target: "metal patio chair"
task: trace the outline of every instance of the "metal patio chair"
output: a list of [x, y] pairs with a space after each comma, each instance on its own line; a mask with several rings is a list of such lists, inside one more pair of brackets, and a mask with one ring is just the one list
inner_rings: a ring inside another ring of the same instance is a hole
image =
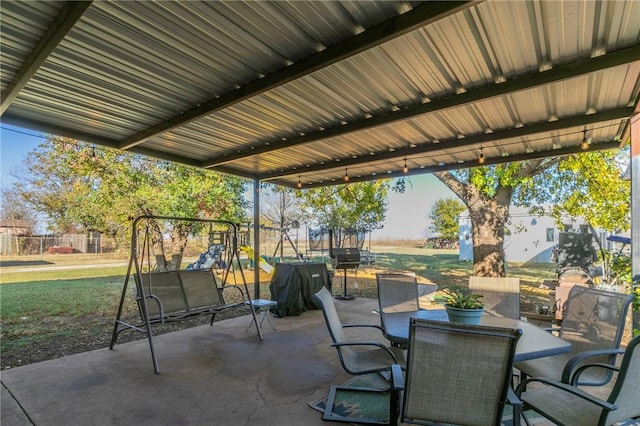
[[[524, 409], [532, 409], [557, 424], [562, 425], [579, 425], [583, 426], [594, 425], [605, 426], [617, 424], [637, 424], [640, 419], [640, 348], [640, 336], [637, 336], [628, 344], [619, 368], [608, 364], [586, 364], [577, 369], [574, 375], [574, 383], [579, 382], [580, 376], [587, 373], [591, 370], [618, 372], [616, 380], [609, 395], [606, 400], [598, 398], [574, 386], [559, 381], [546, 378], [531, 378], [520, 384], [516, 390], [516, 394], [520, 397], [524, 404]], [[543, 383], [544, 387], [522, 393], [529, 383]], [[634, 419], [637, 421], [630, 423], [629, 419]]]
[[[391, 365], [395, 364], [405, 366], [404, 352], [400, 348], [388, 347], [381, 343], [373, 341], [354, 340], [348, 337], [344, 329], [370, 327], [381, 329], [377, 324], [342, 324], [336, 309], [333, 297], [327, 288], [323, 288], [313, 296], [322, 309], [332, 342], [331, 346], [336, 348], [341, 365], [346, 372], [353, 375], [361, 375], [371, 373], [383, 373], [386, 379], [390, 375]], [[323, 418], [327, 420], [350, 422], [355, 420], [348, 417], [337, 418], [332, 415], [332, 408], [334, 404], [334, 398], [338, 390], [356, 390], [360, 392], [383, 392], [389, 389], [351, 388], [347, 386], [332, 385], [327, 399], [325, 411]], [[379, 423], [378, 421], [363, 419], [356, 419], [360, 423]]]
[[390, 348], [379, 342], [369, 341], [358, 341], [348, 338], [344, 330], [345, 328], [370, 327], [380, 329], [380, 326], [373, 324], [342, 324], [338, 315], [331, 293], [324, 287], [313, 296], [320, 305], [333, 343], [330, 345], [336, 348], [342, 366], [349, 374], [356, 375], [377, 372], [390, 371], [391, 364], [404, 363], [404, 356], [403, 351], [397, 348]]
[[518, 319], [520, 318], [520, 279], [516, 277], [485, 277], [471, 276], [469, 279], [469, 288], [473, 293], [482, 294], [483, 296], [482, 300], [485, 308], [485, 312], [493, 315]]
[[[569, 293], [561, 326], [558, 330], [558, 336], [572, 343], [572, 351], [566, 354], [516, 363], [515, 368], [520, 370], [522, 381], [528, 377], [545, 377], [561, 381], [566, 384], [572, 383], [572, 378], [577, 368], [583, 364], [596, 362], [615, 365], [617, 354], [621, 354], [620, 345], [629, 309], [633, 299], [633, 295], [607, 291], [580, 286], [574, 286]], [[581, 375], [578, 384], [585, 386], [601, 386], [607, 384], [613, 375], [610, 369], [591, 369]]]
[[520, 329], [502, 328], [427, 320], [412, 318], [410, 324], [409, 341], [405, 379], [403, 384], [402, 375], [397, 366], [393, 366], [390, 404], [391, 418], [394, 425], [398, 422], [425, 424], [429, 422], [450, 424], [487, 426], [500, 424], [508, 394], [510, 403], [519, 405], [510, 386], [513, 361], [516, 345], [522, 333]]
[[[419, 289], [416, 276], [407, 274], [397, 273], [377, 273], [376, 276], [380, 319], [382, 328], [384, 329], [385, 319], [385, 315], [390, 313], [407, 312], [414, 312], [420, 310]], [[390, 339], [392, 346], [397, 347], [406, 348], [405, 344]]]
[[380, 311], [382, 313], [407, 312], [420, 310], [417, 277], [413, 275], [398, 273], [377, 273], [376, 277], [378, 292], [378, 299]]

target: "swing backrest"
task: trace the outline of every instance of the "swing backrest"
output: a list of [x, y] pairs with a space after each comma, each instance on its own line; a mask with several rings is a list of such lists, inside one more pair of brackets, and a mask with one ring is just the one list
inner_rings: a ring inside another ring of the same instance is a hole
[[150, 297], [147, 302], [147, 306], [150, 318], [170, 315], [177, 313], [184, 313], [212, 306], [224, 305], [224, 299], [216, 281], [215, 274], [209, 269], [199, 269], [195, 270], [187, 270], [145, 273], [140, 275], [145, 295]]

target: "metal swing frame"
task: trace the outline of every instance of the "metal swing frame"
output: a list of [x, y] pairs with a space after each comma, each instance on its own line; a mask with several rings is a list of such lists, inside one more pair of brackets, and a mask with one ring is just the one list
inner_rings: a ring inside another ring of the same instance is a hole
[[[155, 373], [159, 373], [159, 369], [156, 352], [154, 346], [152, 324], [177, 321], [199, 315], [211, 315], [210, 325], [213, 325], [216, 314], [228, 309], [238, 307], [247, 307], [251, 313], [259, 339], [263, 341], [263, 335], [251, 298], [242, 266], [239, 256], [238, 237], [237, 225], [229, 221], [179, 217], [144, 215], [133, 220], [132, 229], [130, 258], [112, 334], [110, 349], [114, 349], [118, 336], [122, 331], [129, 330], [146, 333], [149, 343]], [[152, 270], [149, 232], [149, 224], [151, 220], [160, 221], [204, 223], [226, 225], [231, 232], [231, 254], [223, 271], [221, 287], [218, 287], [215, 275], [211, 269], [205, 269], [195, 270], [200, 276], [209, 271], [211, 275], [211, 281], [205, 284], [213, 284], [207, 289], [215, 302], [202, 306], [191, 308], [180, 273], [190, 274], [193, 270], [166, 271], [175, 274], [175, 279], [171, 283], [180, 294], [184, 295], [184, 307], [175, 311], [164, 309], [161, 299], [153, 294], [153, 278], [162, 274]], [[137, 323], [131, 323], [123, 320], [122, 315], [130, 279], [133, 274], [135, 285], [135, 296], [141, 321]], [[225, 303], [221, 292], [228, 288], [235, 288], [242, 293], [242, 302], [234, 303]], [[232, 270], [235, 282], [235, 274], [234, 259], [242, 280], [239, 287], [237, 281], [232, 285], [227, 286], [227, 282]], [[157, 305], [158, 310], [151, 314], [149, 305], [151, 299]], [[141, 227], [146, 224], [143, 241], [141, 245], [138, 237], [141, 233]], [[147, 263], [146, 271], [144, 267], [145, 259]]]

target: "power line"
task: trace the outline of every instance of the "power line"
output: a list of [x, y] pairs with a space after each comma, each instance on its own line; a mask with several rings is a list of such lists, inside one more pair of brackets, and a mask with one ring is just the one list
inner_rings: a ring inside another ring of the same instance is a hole
[[42, 139], [47, 139], [47, 135], [39, 134], [39, 135], [15, 129], [0, 126], [1, 129], [4, 130], [29, 136]]

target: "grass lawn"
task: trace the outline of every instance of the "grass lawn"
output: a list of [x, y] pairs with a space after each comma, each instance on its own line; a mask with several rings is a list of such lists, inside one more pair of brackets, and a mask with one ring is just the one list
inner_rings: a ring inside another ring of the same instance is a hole
[[[68, 256], [64, 261], [28, 263], [25, 269], [24, 260], [11, 262], [3, 258], [0, 279], [1, 344], [0, 348], [2, 368], [8, 368], [88, 350], [108, 347], [126, 271], [126, 259], [110, 259], [108, 264], [89, 258], [73, 261]], [[371, 247], [376, 256], [375, 265], [362, 267], [356, 271], [347, 271], [347, 283], [350, 293], [360, 297], [377, 297], [375, 273], [383, 270], [410, 271], [431, 282], [441, 285], [466, 285], [472, 269], [472, 263], [459, 261], [457, 251], [423, 249], [409, 246]], [[521, 294], [533, 303], [546, 303], [547, 293], [539, 288], [543, 280], [555, 278], [554, 264], [509, 264], [507, 275], [521, 278]], [[261, 277], [260, 297], [269, 297], [269, 276], [264, 273]], [[131, 297], [127, 298], [126, 313], [132, 316], [136, 314], [132, 285], [130, 281]], [[334, 283], [334, 293], [339, 294], [342, 289], [342, 272], [338, 271]], [[208, 318], [193, 319], [182, 327], [206, 323]], [[245, 275], [249, 281], [253, 281], [253, 274], [247, 271]], [[145, 336], [132, 334], [129, 340]], [[62, 264], [65, 268], [51, 268]], [[164, 330], [175, 330], [175, 325]], [[253, 285], [249, 286], [253, 297]]]

